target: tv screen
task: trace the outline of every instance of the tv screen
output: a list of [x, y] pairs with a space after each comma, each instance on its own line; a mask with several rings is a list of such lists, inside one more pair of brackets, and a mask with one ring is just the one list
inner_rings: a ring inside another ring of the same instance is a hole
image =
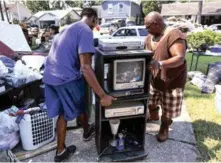
[[114, 80], [113, 82], [114, 90], [133, 89], [134, 88], [141, 88], [144, 86], [145, 72], [146, 67], [145, 64], [145, 59], [143, 58], [139, 58], [141, 59], [131, 59], [115, 60], [114, 63]]

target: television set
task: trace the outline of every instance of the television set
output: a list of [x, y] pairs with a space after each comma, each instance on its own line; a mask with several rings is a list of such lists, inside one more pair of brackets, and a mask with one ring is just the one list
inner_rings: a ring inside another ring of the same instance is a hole
[[110, 71], [108, 73], [108, 85], [111, 85], [113, 90], [115, 91], [122, 90], [135, 89], [139, 89], [144, 87], [146, 70], [146, 59], [144, 58], [136, 58], [132, 59], [119, 59], [113, 60], [113, 62], [111, 65]]

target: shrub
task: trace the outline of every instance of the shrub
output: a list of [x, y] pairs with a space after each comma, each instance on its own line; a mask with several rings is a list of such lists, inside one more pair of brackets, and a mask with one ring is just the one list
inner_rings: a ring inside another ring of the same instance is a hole
[[204, 51], [210, 47], [208, 46], [212, 46], [216, 44], [217, 44], [221, 45], [221, 34], [214, 32], [210, 30], [204, 30], [203, 32], [199, 32], [193, 33], [187, 36], [187, 39], [189, 46], [190, 47], [195, 50], [200, 51], [198, 50], [202, 50]]

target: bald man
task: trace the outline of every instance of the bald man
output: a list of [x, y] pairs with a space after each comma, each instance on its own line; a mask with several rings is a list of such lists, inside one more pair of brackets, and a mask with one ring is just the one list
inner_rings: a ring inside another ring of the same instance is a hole
[[173, 124], [172, 118], [178, 117], [181, 112], [182, 103], [183, 99], [183, 94], [186, 81], [187, 73], [185, 54], [187, 46], [186, 41], [183, 34], [177, 29], [167, 26], [164, 22], [163, 17], [159, 13], [155, 12], [150, 12], [145, 18], [145, 24], [146, 28], [150, 34], [146, 39], [146, 49], [154, 52], [153, 59], [150, 64], [150, 68], [152, 73], [152, 77], [150, 89], [150, 95], [149, 108], [150, 116], [148, 117], [148, 121], [155, 120], [159, 120], [158, 108], [160, 107], [162, 109], [161, 124], [160, 130], [157, 136], [157, 141], [162, 142], [168, 139], [168, 133], [169, 125]]

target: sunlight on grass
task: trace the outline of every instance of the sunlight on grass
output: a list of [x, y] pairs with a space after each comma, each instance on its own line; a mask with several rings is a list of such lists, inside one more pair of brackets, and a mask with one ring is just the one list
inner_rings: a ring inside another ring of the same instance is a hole
[[[192, 122], [199, 149], [201, 154], [202, 160], [200, 161], [213, 162], [220, 162], [221, 160], [221, 114], [220, 114], [216, 111], [215, 104], [215, 94], [202, 94], [199, 88], [198, 88], [194, 86], [189, 83], [187, 83], [185, 90], [185, 98], [187, 106], [188, 111], [192, 120]], [[203, 72], [205, 75], [209, 63], [214, 63], [218, 61], [220, 61], [221, 63], [221, 58], [219, 57], [200, 57], [197, 70]], [[188, 68], [188, 71], [190, 67], [190, 63], [192, 55], [189, 52], [186, 56]], [[195, 57], [193, 63], [192, 68], [192, 72], [195, 67], [195, 63], [196, 59]]]
[[221, 161], [221, 115], [216, 112], [214, 101], [214, 94], [201, 94], [200, 90], [196, 87], [188, 83], [186, 86], [185, 93], [185, 97], [188, 110], [189, 113], [192, 120], [193, 125], [196, 137], [200, 151], [201, 152], [203, 161]]

